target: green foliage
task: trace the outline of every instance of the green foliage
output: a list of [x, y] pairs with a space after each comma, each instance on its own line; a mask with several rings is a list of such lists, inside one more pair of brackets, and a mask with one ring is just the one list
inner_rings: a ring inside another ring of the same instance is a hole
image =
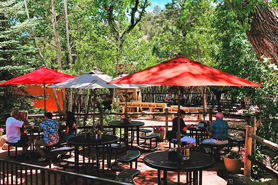
[[[0, 9], [0, 18], [1, 22], [0, 33], [0, 57], [1, 61], [0, 66], [0, 82], [8, 80], [23, 74], [31, 71], [34, 66], [36, 65], [34, 57], [35, 50], [31, 41], [28, 32], [35, 23], [34, 19], [29, 21], [26, 18], [25, 13], [22, 2], [13, 0], [7, 0], [1, 2]], [[3, 125], [5, 119], [13, 109], [27, 110], [31, 107], [27, 97], [22, 96], [25, 92], [22, 86], [16, 86], [10, 85], [8, 86], [0, 86], [0, 99], [1, 97], [0, 106], [1, 113], [0, 120]]]

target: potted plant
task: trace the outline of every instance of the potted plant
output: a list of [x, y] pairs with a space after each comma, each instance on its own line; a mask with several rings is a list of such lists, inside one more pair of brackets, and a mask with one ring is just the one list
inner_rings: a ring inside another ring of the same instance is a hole
[[0, 128], [0, 136], [2, 136], [4, 131], [4, 129], [2, 128]]
[[243, 154], [242, 152], [230, 151], [229, 153], [224, 156], [224, 162], [226, 170], [234, 173], [239, 173], [242, 166]]
[[157, 139], [159, 141], [163, 141], [164, 139], [165, 132], [164, 127], [162, 127], [154, 126], [153, 129], [154, 134], [155, 133], [159, 133], [159, 135]]

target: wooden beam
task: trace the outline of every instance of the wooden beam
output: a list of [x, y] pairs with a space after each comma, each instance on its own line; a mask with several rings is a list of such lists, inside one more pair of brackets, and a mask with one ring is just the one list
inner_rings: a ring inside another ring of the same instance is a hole
[[248, 135], [252, 132], [253, 128], [251, 126], [247, 126], [246, 129], [245, 147], [245, 151], [244, 166], [244, 176], [248, 178], [252, 177], [251, 176], [251, 162], [252, 161], [248, 160], [247, 156], [250, 155], [251, 155], [252, 149], [252, 137], [251, 137]]

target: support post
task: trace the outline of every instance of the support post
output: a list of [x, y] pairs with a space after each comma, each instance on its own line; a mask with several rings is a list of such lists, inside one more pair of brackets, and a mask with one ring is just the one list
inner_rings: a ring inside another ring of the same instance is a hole
[[[253, 131], [254, 135], [256, 135], [257, 127], [257, 123], [256, 116], [252, 117], [253, 119], [252, 120], [254, 125], [253, 128], [254, 128]], [[256, 150], [256, 141], [254, 138], [253, 145], [253, 149]]]
[[167, 135], [168, 129], [168, 108], [166, 108], [165, 111], [165, 121], [166, 133]]
[[248, 178], [252, 177], [251, 176], [251, 162], [252, 161], [248, 160], [248, 155], [252, 156], [251, 155], [252, 151], [252, 137], [249, 137], [249, 133], [252, 133], [253, 129], [251, 126], [247, 126], [246, 129], [245, 147], [245, 151], [244, 164], [244, 176]]

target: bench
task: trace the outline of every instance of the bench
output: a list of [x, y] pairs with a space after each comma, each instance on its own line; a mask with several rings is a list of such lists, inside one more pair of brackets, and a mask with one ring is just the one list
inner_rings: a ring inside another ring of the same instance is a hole
[[[144, 148], [149, 148], [149, 150], [154, 149], [158, 148], [157, 147], [158, 141], [157, 139], [159, 135], [159, 133], [153, 133], [151, 134], [146, 136], [142, 136], [139, 138], [144, 139], [144, 142], [143, 142], [138, 145], [143, 145]], [[154, 138], [156, 143], [155, 147], [152, 147], [152, 141]], [[148, 146], [144, 146], [145, 143], [146, 145], [147, 140], [150, 140], [149, 144], [151, 145]]]
[[118, 158], [117, 162], [126, 163], [130, 163], [130, 169], [132, 169], [132, 162], [135, 161], [135, 169], [137, 169], [137, 159], [139, 158], [141, 154], [139, 150], [131, 150], [127, 151], [127, 154], [123, 156]]
[[118, 157], [118, 153], [120, 153], [120, 152], [125, 150], [126, 149], [126, 145], [125, 145], [118, 143], [114, 143], [112, 144], [111, 145], [111, 150], [115, 150], [115, 160], [114, 164], [113, 164], [109, 167], [113, 166], [117, 161], [118, 159], [117, 155]]
[[[155, 112], [155, 109], [162, 109], [163, 112], [165, 112], [165, 107], [166, 109], [167, 105], [166, 103], [156, 103], [140, 102], [128, 102], [126, 103], [122, 102], [118, 104], [121, 106], [122, 106], [122, 113], [124, 113], [127, 105], [127, 110], [128, 112], [130, 108], [131, 109], [135, 108], [136, 110], [136, 112], [142, 112], [143, 110], [143, 108], [148, 108], [150, 112]], [[150, 116], [151, 120], [153, 117], [151, 114]]]
[[45, 157], [49, 162], [49, 168], [51, 168], [51, 165], [54, 160], [58, 160], [59, 164], [61, 162], [61, 158], [63, 154], [65, 154], [74, 150], [74, 148], [63, 146], [65, 147], [56, 148], [47, 153], [46, 153]]
[[226, 147], [227, 149], [226, 153], [228, 153], [231, 149], [232, 147], [237, 146], [236, 144], [232, 143], [229, 143], [225, 144], [201, 144], [200, 146], [204, 148], [205, 147], [209, 147], [211, 150], [210, 155], [214, 157], [216, 159], [214, 160], [220, 161], [221, 154], [220, 153], [222, 149]]
[[133, 169], [125, 169], [116, 176], [115, 180], [121, 182], [126, 182], [130, 183], [135, 184], [133, 180], [135, 176], [137, 176], [140, 172], [139, 170]]
[[236, 143], [238, 147], [238, 151], [240, 151], [240, 149], [241, 145], [245, 143], [245, 139], [243, 138], [242, 138], [235, 136], [228, 136], [229, 143]]
[[[10, 158], [14, 158], [18, 156], [17, 153], [18, 147], [23, 147], [21, 148], [26, 147], [28, 147], [28, 144], [24, 143], [11, 143], [7, 141], [6, 142], [8, 145], [8, 155]], [[10, 152], [11, 152], [11, 146], [15, 147], [15, 154], [13, 157]]]
[[[167, 131], [166, 136], [166, 138], [169, 143], [169, 149], [173, 148], [171, 146], [171, 144], [174, 144], [174, 148], [175, 148], [177, 143], [177, 139], [173, 139], [171, 136], [171, 131]], [[186, 145], [186, 142], [181, 142], [182, 147], [183, 146]], [[183, 137], [182, 135], [181, 138]]]

